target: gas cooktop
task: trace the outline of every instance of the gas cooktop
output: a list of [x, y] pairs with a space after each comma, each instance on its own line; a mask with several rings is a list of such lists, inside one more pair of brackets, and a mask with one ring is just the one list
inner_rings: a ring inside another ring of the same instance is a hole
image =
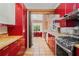
[[59, 38], [58, 36], [57, 42], [64, 47], [70, 50], [71, 52], [73, 49], [74, 44], [79, 43], [79, 39], [77, 38], [72, 37], [68, 36], [60, 36]]

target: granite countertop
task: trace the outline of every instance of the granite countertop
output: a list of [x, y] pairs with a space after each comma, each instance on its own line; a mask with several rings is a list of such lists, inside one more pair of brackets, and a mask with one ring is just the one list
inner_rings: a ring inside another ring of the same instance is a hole
[[79, 44], [75, 44], [75, 47], [79, 48]]
[[[51, 32], [50, 31], [47, 33], [54, 35], [56, 40], [57, 39], [58, 39], [59, 36], [70, 36], [75, 38], [79, 38], [79, 36], [72, 35], [61, 33], [59, 33], [55, 31]], [[79, 44], [75, 44], [74, 46], [78, 48], [79, 48]]]
[[14, 42], [23, 36], [7, 36], [5, 37], [1, 37], [0, 40], [0, 49], [4, 48], [5, 47]]
[[59, 33], [55, 31], [51, 32], [50, 31], [47, 33], [54, 35], [56, 39], [60, 36], [70, 36], [68, 34], [60, 33]]

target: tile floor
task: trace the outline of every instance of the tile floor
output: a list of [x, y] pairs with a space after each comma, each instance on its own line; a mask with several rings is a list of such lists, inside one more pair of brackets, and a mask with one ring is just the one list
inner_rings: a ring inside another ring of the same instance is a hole
[[34, 37], [33, 40], [33, 44], [32, 48], [27, 49], [25, 53], [24, 52], [24, 56], [53, 56], [53, 54], [49, 47], [48, 46], [43, 38], [39, 37]]

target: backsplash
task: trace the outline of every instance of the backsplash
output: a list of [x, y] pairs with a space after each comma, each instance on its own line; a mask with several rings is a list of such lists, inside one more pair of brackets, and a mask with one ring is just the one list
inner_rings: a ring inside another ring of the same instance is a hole
[[73, 31], [73, 27], [63, 27], [65, 28], [61, 28], [61, 33], [72, 34], [73, 34], [74, 30]]
[[63, 27], [65, 28], [61, 28], [61, 33], [71, 34], [78, 35], [79, 35], [79, 27]]
[[0, 24], [0, 34], [8, 33], [7, 32], [7, 26]]

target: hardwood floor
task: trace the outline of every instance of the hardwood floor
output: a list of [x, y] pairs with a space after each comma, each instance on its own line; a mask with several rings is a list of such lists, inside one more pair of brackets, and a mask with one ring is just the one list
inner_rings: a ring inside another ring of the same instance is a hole
[[27, 49], [24, 55], [25, 56], [54, 56], [54, 55], [48, 46], [43, 38], [39, 37], [34, 37], [32, 41], [33, 43], [33, 44], [32, 48]]

